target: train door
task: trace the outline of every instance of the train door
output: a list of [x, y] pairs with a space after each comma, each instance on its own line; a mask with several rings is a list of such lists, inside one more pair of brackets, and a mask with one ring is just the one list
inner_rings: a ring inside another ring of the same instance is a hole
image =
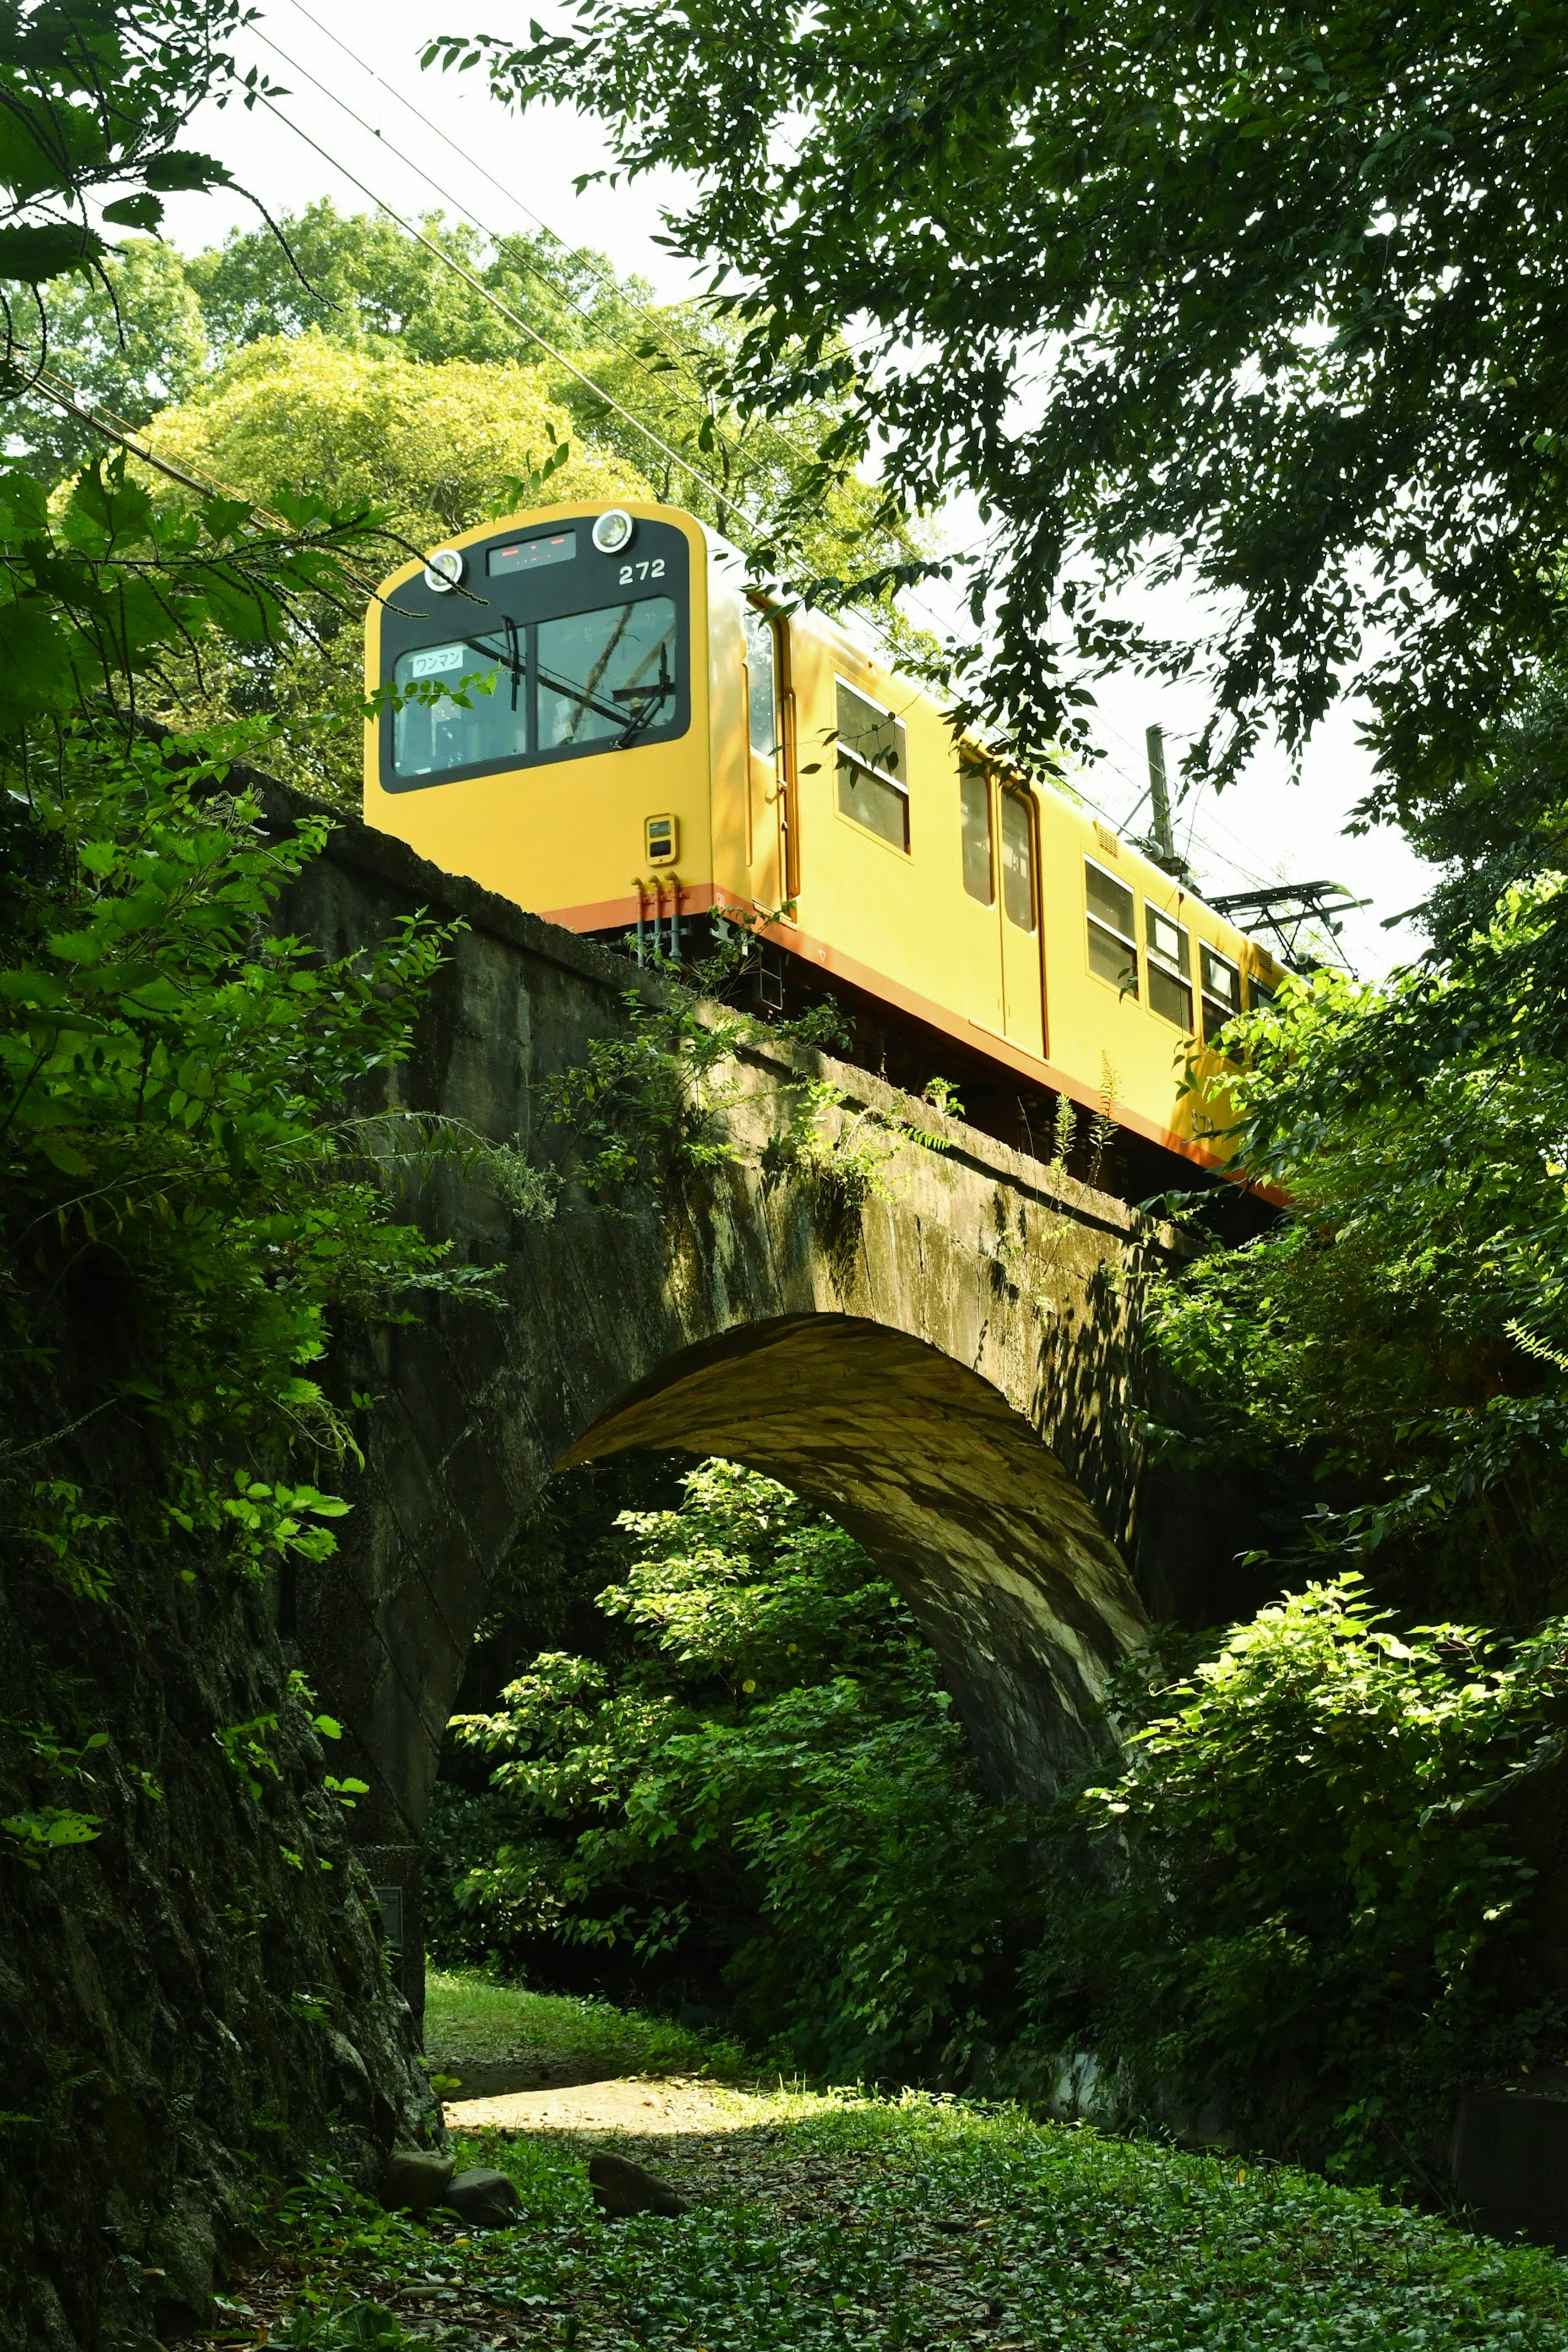
[[984, 1029], [1005, 1035], [1002, 941], [996, 878], [994, 789], [989, 772], [977, 764], [961, 766], [959, 778], [963, 904], [959, 918], [963, 928], [963, 948], [960, 966], [964, 975], [964, 1005], [970, 1018]]
[[1043, 982], [1036, 805], [1031, 795], [997, 784], [1001, 880], [999, 916], [1005, 1034], [1011, 1041], [1043, 1058], [1045, 1051]]
[[749, 782], [747, 820], [747, 855], [752, 898], [769, 910], [781, 907], [792, 894], [792, 864], [788, 834], [789, 809], [786, 787], [785, 704], [777, 622], [748, 602], [744, 604], [749, 738]]

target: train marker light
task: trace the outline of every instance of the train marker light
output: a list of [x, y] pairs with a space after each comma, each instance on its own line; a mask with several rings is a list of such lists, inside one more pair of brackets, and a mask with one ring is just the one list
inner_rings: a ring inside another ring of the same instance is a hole
[[594, 522], [591, 534], [594, 545], [597, 551], [607, 555], [618, 554], [630, 545], [635, 530], [635, 523], [630, 515], [623, 509], [609, 509]]
[[664, 866], [673, 864], [679, 854], [679, 834], [678, 820], [672, 815], [666, 814], [647, 818], [645, 822], [645, 854], [649, 866]]
[[457, 548], [443, 548], [433, 552], [427, 560], [424, 571], [424, 583], [436, 593], [448, 593], [461, 583], [466, 568], [464, 554]]

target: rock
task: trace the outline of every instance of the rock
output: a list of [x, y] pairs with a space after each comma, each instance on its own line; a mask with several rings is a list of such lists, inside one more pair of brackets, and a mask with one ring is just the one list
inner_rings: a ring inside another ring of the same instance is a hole
[[629, 2160], [611, 2151], [591, 2151], [588, 2162], [588, 2176], [594, 2200], [601, 2211], [615, 2218], [647, 2211], [673, 2216], [689, 2211], [688, 2203], [672, 2187]]
[[521, 2211], [521, 2200], [515, 2184], [509, 2175], [493, 2168], [479, 2167], [467, 2168], [451, 2178], [440, 2203], [473, 2226], [491, 2228], [509, 2227], [516, 2221]]
[[1545, 2068], [1505, 2086], [1470, 2089], [1461, 2102], [1454, 2147], [1455, 2188], [1461, 2201], [1476, 2210], [1484, 2227], [1500, 2233], [1522, 2228], [1557, 2248], [1568, 2247], [1568, 2069]]
[[423, 2149], [393, 2149], [381, 2183], [381, 2201], [387, 2210], [424, 2210], [440, 2204], [453, 2179], [457, 2165], [454, 2158]]

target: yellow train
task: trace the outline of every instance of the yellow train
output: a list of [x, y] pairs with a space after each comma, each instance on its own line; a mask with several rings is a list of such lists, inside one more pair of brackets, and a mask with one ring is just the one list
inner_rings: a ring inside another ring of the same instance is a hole
[[[666, 505], [541, 509], [472, 530], [390, 574], [368, 616], [367, 685], [397, 688], [367, 732], [364, 815], [433, 861], [578, 932], [680, 952], [699, 943], [716, 910], [763, 917], [761, 1002], [783, 1011], [830, 992], [855, 1024], [855, 1057], [918, 1090], [932, 1075], [954, 1080], [969, 1117], [1023, 1149], [1041, 1149], [1059, 1095], [1092, 1113], [1108, 1105], [1118, 1133], [1113, 1182], [1133, 1194], [1223, 1165], [1224, 1065], [1213, 1044], [1226, 1020], [1279, 983], [1279, 967], [1157, 864], [1047, 782], [1019, 776], [976, 742], [957, 742], [938, 703], [821, 614], [769, 612], [750, 593], [735, 554], [695, 519]], [[1183, 1087], [1194, 1052], [1203, 1087]]]

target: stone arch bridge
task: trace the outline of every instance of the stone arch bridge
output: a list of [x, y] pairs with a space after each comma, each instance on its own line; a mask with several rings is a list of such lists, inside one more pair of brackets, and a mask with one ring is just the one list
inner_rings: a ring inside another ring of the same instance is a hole
[[[1108, 1670], [1155, 1615], [1186, 1615], [1213, 1560], [1230, 1555], [1206, 1501], [1144, 1465], [1141, 1432], [1148, 1402], [1137, 1341], [1142, 1279], [1173, 1239], [1124, 1205], [899, 1095], [875, 1077], [759, 1032], [726, 1068], [722, 1113], [735, 1153], [632, 1213], [615, 1213], [569, 1187], [547, 1222], [514, 1215], [482, 1175], [438, 1174], [422, 1194], [418, 1213], [466, 1256], [498, 1267], [501, 1310], [436, 1298], [416, 1322], [388, 1328], [339, 1375], [376, 1395], [337, 1559], [284, 1599], [285, 1622], [323, 1704], [345, 1721], [369, 1795], [356, 1816], [414, 2000], [422, 1993], [417, 1843], [444, 1733], [489, 1581], [554, 1470], [635, 1445], [723, 1454], [776, 1476], [828, 1509], [860, 1539], [929, 1633], [992, 1788], [1042, 1795], [1105, 1741], [1095, 1709]], [[542, 1100], [542, 1085], [626, 1024], [626, 992], [659, 992], [635, 967], [418, 860], [400, 842], [344, 824], [291, 893], [280, 922], [333, 956], [370, 944], [417, 908], [466, 925], [421, 1016], [413, 1059], [386, 1081], [386, 1101], [455, 1116], [545, 1164], [564, 1160], [571, 1141]], [[825, 1131], [913, 1118], [936, 1142], [909, 1141], [887, 1165], [887, 1183], [858, 1204], [777, 1162], [807, 1082], [826, 1076], [840, 1095]], [[285, 829], [310, 804], [268, 785], [268, 822]]]

